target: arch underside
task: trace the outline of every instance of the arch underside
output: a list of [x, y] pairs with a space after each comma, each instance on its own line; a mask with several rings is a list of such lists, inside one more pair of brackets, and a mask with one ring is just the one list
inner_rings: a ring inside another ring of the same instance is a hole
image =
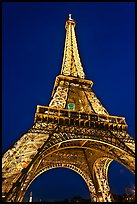
[[[63, 126], [61, 127], [55, 126], [52, 124], [43, 124], [43, 134], [42, 131], [42, 124], [35, 124], [21, 139], [22, 146], [19, 145], [19, 142], [10, 150], [11, 152], [9, 156], [5, 155], [3, 159], [3, 192], [8, 192], [7, 200], [21, 201], [26, 191], [29, 186], [37, 176], [46, 171], [53, 168], [57, 168], [62, 167], [69, 168], [75, 171], [80, 174], [87, 184], [90, 194], [92, 201], [112, 201], [113, 199], [110, 192], [110, 188], [108, 182], [108, 169], [110, 162], [114, 160], [120, 163], [134, 173], [134, 160], [133, 151], [127, 146], [118, 139], [115, 135], [108, 131], [104, 131], [97, 129], [93, 129], [69, 127]], [[25, 141], [31, 141], [25, 150], [24, 146], [26, 144], [22, 142], [23, 137]], [[8, 159], [10, 160], [10, 156], [13, 158], [11, 164], [10, 162], [8, 167], [6, 160]], [[16, 148], [16, 157], [15, 158], [14, 154]], [[10, 168], [7, 172], [6, 168]], [[17, 154], [19, 148], [20, 152]], [[37, 132], [40, 131], [41, 135]], [[45, 132], [45, 126], [47, 127]], [[21, 155], [19, 158], [17, 155]]]

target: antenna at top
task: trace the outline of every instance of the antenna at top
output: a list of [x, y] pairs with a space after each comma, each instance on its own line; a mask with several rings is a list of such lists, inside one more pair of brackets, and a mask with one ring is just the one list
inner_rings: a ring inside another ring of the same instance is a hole
[[71, 15], [73, 14], [69, 14], [69, 20], [72, 20]]

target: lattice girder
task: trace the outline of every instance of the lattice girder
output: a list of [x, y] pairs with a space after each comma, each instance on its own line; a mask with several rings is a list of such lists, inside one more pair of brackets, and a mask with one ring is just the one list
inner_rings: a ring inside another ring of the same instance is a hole
[[[74, 148], [73, 153], [71, 149], [63, 149], [65, 150], [58, 151], [53, 153], [48, 156], [43, 156], [42, 154], [41, 160], [40, 158], [41, 162], [39, 165], [39, 166], [36, 171], [30, 172], [26, 180], [27, 180], [27, 184], [26, 182], [25, 185], [22, 185], [24, 189], [23, 188], [20, 195], [19, 193], [20, 199], [24, 196], [23, 195], [29, 186], [37, 176], [46, 171], [50, 169], [57, 168], [68, 168], [75, 171], [84, 179], [87, 184], [91, 196], [91, 200], [93, 201], [97, 200], [96, 195], [96, 191], [93, 184], [91, 175], [88, 168], [87, 163], [85, 162], [83, 150], [79, 149], [75, 149]], [[82, 159], [80, 161], [76, 159], [79, 157]], [[71, 156], [71, 160], [70, 158]], [[33, 168], [35, 168], [34, 166]]]
[[75, 109], [76, 111], [80, 111], [92, 113], [96, 113], [105, 115], [109, 115], [108, 111], [104, 108], [104, 107], [91, 88], [93, 84], [94, 83], [90, 80], [78, 78], [70, 77], [72, 76], [66, 76], [60, 75], [56, 77], [56, 78], [54, 86], [52, 93], [52, 98], [49, 104], [49, 107], [57, 108], [61, 108], [63, 109], [68, 107], [66, 106], [70, 103], [75, 103]]
[[108, 158], [101, 158], [97, 159], [94, 163], [94, 172], [93, 176], [94, 174], [94, 179], [97, 181], [98, 185], [98, 190], [97, 195], [98, 193], [97, 199], [98, 197], [98, 202], [110, 202], [114, 201], [114, 200], [110, 191], [110, 189], [108, 181], [108, 168], [110, 164], [113, 160]]
[[77, 43], [76, 38], [75, 32], [74, 29], [76, 24], [74, 20], [72, 19], [68, 19], [66, 22], [66, 27], [65, 25], [66, 31], [66, 36], [64, 52], [63, 61], [62, 65], [61, 74], [68, 76], [78, 77], [83, 78], [85, 78], [85, 73], [84, 73], [80, 58], [79, 56]]
[[[25, 182], [27, 174], [26, 173], [28, 170], [29, 172], [33, 165], [33, 170], [35, 164], [38, 165], [37, 160], [40, 162], [43, 157], [47, 157], [49, 155], [54, 154], [54, 152], [60, 151], [66, 149], [71, 149], [72, 152], [74, 148], [75, 149], [84, 149], [97, 152], [95, 153], [91, 160], [91, 167], [97, 159], [103, 156], [116, 161], [127, 167], [130, 171], [134, 173], [134, 152], [117, 138], [111, 131], [105, 131], [93, 128], [85, 128], [81, 127], [81, 128], [76, 127], [64, 126], [58, 126], [54, 124], [37, 123], [25, 134], [30, 134], [34, 135], [33, 139], [37, 141], [37, 137], [40, 132], [43, 136], [45, 131], [46, 138], [44, 143], [43, 140], [38, 140], [41, 141], [40, 149], [39, 147], [33, 156], [33, 151], [31, 156], [31, 161], [27, 167], [26, 166], [25, 174], [20, 170], [20, 178], [17, 177], [14, 186], [16, 187], [11, 187], [9, 195], [11, 198], [14, 193], [19, 192], [19, 189], [16, 189], [17, 183], [21, 183], [23, 186], [23, 182]], [[8, 176], [12, 175], [14, 168], [11, 163], [9, 166], [10, 170], [9, 174], [7, 173], [2, 173], [8, 182]], [[15, 157], [13, 161], [15, 163]], [[20, 164], [22, 167], [21, 162], [20, 160]], [[8, 191], [9, 193], [9, 188]], [[4, 167], [3, 170], [4, 171]]]

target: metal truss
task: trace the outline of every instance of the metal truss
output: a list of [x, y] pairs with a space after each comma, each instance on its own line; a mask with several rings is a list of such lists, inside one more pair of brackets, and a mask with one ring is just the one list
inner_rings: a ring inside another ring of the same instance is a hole
[[[61, 126], [49, 123], [50, 124], [42, 123], [35, 123], [35, 125], [16, 143], [12, 149], [6, 152], [3, 158], [3, 178], [6, 178], [3, 182], [3, 190], [8, 200], [21, 201], [27, 189], [34, 179], [42, 172], [52, 168], [60, 167], [69, 168], [77, 172], [83, 177], [89, 188], [92, 201], [98, 201], [100, 200], [108, 202], [113, 200], [108, 183], [107, 174], [108, 166], [112, 160], [116, 160], [127, 168], [134, 173], [134, 152], [127, 146], [119, 141], [119, 139], [112, 135], [111, 131], [105, 131], [93, 128], [80, 128], [73, 126]], [[101, 195], [99, 194], [101, 191]]]

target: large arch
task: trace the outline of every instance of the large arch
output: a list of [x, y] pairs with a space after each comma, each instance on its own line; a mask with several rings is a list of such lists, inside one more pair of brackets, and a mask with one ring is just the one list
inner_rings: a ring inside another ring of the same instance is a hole
[[37, 202], [42, 201], [46, 202], [63, 201], [69, 201], [74, 198], [79, 198], [87, 200], [87, 201], [90, 200], [90, 193], [87, 185], [84, 179], [75, 171], [65, 167], [56, 167], [58, 168], [53, 168], [46, 171], [42, 173], [33, 180], [33, 181], [28, 188], [24, 196], [22, 201], [25, 202], [30, 198], [30, 192], [32, 192], [33, 202]]
[[[24, 156], [26, 151], [29, 151], [29, 157], [32, 159], [28, 166], [24, 169], [22, 168], [20, 172], [14, 180], [14, 185], [10, 189], [8, 193], [10, 201], [12, 198], [18, 201], [21, 201], [29, 185], [33, 180], [40, 172], [43, 168], [53, 168], [53, 163], [57, 168], [56, 163], [60, 161], [60, 155], [63, 154], [67, 155], [66, 157], [69, 168], [75, 168], [75, 171], [84, 177], [89, 187], [90, 192], [91, 200], [97, 200], [101, 191], [101, 197], [106, 201], [112, 200], [109, 186], [107, 180], [107, 173], [109, 165], [112, 160], [115, 160], [123, 165], [127, 168], [134, 174], [134, 154], [132, 150], [113, 135], [105, 130], [105, 132], [93, 129], [89, 130], [83, 127], [84, 128], [76, 129], [74, 126], [69, 133], [63, 130], [59, 127], [56, 132], [51, 135], [45, 134], [40, 134], [40, 139], [34, 136], [39, 136], [36, 132], [28, 133], [21, 138], [21, 139], [26, 141], [26, 139], [31, 140], [30, 145], [23, 153], [24, 148], [21, 152]], [[83, 159], [83, 164], [80, 168], [81, 159], [79, 156], [80, 154]], [[74, 156], [76, 152], [75, 162], [72, 158], [70, 159], [71, 154]], [[39, 149], [38, 145], [42, 140], [43, 144]], [[60, 163], [64, 165], [65, 157]], [[11, 166], [13, 169], [10, 169], [10, 171], [14, 172], [14, 167], [15, 166]], [[18, 163], [20, 169], [23, 163]], [[102, 171], [102, 175], [100, 178], [99, 172]], [[48, 164], [48, 160], [52, 162], [52, 164]], [[100, 188], [103, 184], [106, 188]], [[43, 141], [43, 138], [44, 135], [46, 141]], [[52, 156], [55, 160], [50, 160]], [[30, 152], [29, 148], [34, 149]], [[7, 171], [5, 175], [8, 175]], [[97, 135], [100, 134], [100, 137]], [[20, 143], [23, 144], [23, 141]], [[26, 135], [29, 134], [28, 137]], [[32, 141], [32, 137], [34, 138]], [[32, 152], [32, 156], [30, 154]]]

